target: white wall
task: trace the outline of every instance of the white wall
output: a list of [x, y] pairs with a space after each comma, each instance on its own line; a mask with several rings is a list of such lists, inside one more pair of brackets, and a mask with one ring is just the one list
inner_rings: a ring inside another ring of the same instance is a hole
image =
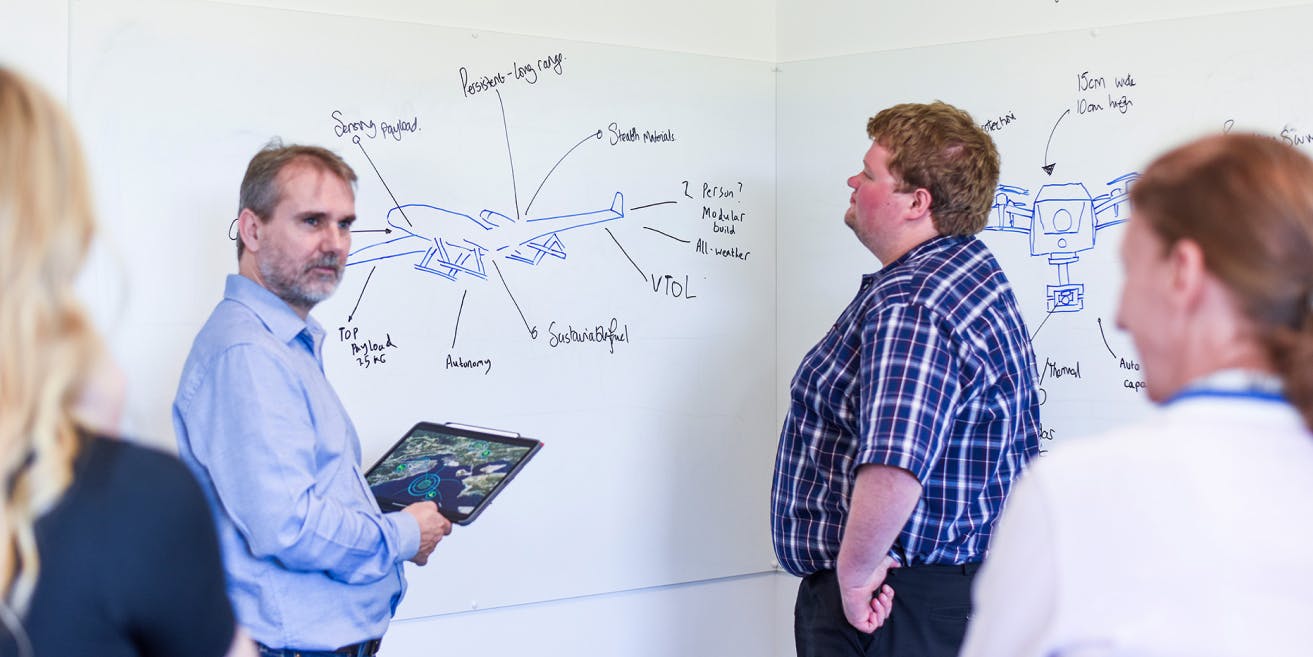
[[14, 67], [40, 83], [53, 93], [66, 98], [68, 59], [68, 28], [69, 6], [67, 0], [0, 0], [0, 64]]
[[979, 2], [972, 0], [930, 0], [923, 2], [864, 2], [856, 0], [777, 0], [778, 40], [775, 53], [776, 61], [785, 62], [851, 54], [1071, 30], [1305, 4], [1297, 0], [1106, 0], [1095, 2], [1084, 0], [1006, 0], [999, 2]]
[[573, 0], [566, 2], [540, 2], [528, 0], [481, 0], [477, 2], [401, 0], [227, 0], [232, 3], [416, 22], [580, 41], [766, 61], [774, 61], [775, 7], [770, 3], [751, 0], [668, 0], [658, 3], [635, 0]]

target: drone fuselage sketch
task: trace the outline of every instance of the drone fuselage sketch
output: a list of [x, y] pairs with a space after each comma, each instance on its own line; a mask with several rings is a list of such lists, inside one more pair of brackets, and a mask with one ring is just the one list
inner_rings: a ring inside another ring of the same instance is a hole
[[1046, 286], [1047, 312], [1078, 312], [1084, 308], [1085, 297], [1084, 284], [1071, 282], [1070, 266], [1079, 261], [1079, 253], [1095, 248], [1097, 231], [1126, 222], [1130, 187], [1139, 173], [1129, 173], [1107, 182], [1110, 192], [1093, 197], [1083, 183], [1060, 183], [1042, 185], [1028, 208], [1023, 198], [1030, 195], [1029, 189], [1003, 184], [998, 185], [989, 225], [984, 230], [1021, 233], [1029, 236], [1031, 256], [1048, 256], [1048, 262], [1057, 269], [1058, 284]]
[[387, 222], [392, 230], [400, 231], [402, 235], [359, 248], [349, 254], [347, 265], [351, 266], [409, 256], [415, 257], [415, 269], [454, 281], [462, 273], [481, 279], [487, 279], [487, 259], [501, 257], [535, 266], [548, 255], [563, 260], [568, 256], [559, 233], [624, 218], [625, 214], [623, 193], [616, 192], [609, 207], [593, 211], [545, 217], [516, 219], [486, 208], [476, 217], [427, 204], [399, 205], [388, 211]]

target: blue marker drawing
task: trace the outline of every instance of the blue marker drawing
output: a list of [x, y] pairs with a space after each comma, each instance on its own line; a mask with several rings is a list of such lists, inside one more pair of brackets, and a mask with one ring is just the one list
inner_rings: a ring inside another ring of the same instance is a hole
[[1046, 285], [1047, 312], [1079, 312], [1084, 308], [1085, 284], [1071, 282], [1070, 266], [1079, 261], [1079, 253], [1096, 248], [1098, 231], [1125, 222], [1128, 217], [1129, 189], [1140, 174], [1131, 172], [1105, 183], [1110, 191], [1094, 197], [1083, 183], [1054, 183], [1043, 185], [1028, 204], [1029, 189], [1003, 184], [998, 185], [989, 223], [985, 230], [1026, 234], [1030, 241], [1030, 254], [1034, 257], [1047, 256], [1048, 262], [1057, 269], [1057, 285]]
[[388, 212], [387, 224], [404, 235], [359, 248], [349, 253], [347, 267], [405, 256], [416, 257], [415, 269], [455, 281], [461, 272], [485, 280], [488, 276], [486, 257], [500, 257], [536, 266], [546, 255], [566, 260], [567, 254], [559, 234], [566, 231], [617, 220], [625, 216], [623, 193], [616, 192], [609, 207], [593, 211], [547, 217], [516, 219], [486, 208], [476, 217], [427, 204], [398, 205]]

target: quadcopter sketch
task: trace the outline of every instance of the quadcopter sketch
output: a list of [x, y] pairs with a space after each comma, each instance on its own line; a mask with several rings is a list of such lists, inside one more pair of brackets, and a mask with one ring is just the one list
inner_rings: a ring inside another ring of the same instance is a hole
[[625, 216], [623, 193], [616, 192], [609, 207], [593, 211], [545, 217], [516, 219], [489, 209], [482, 210], [476, 217], [427, 204], [398, 205], [388, 212], [387, 221], [392, 230], [400, 231], [402, 235], [359, 248], [349, 253], [347, 267], [406, 256], [414, 256], [414, 269], [455, 281], [461, 272], [480, 279], [487, 279], [487, 257], [501, 257], [535, 266], [548, 256], [564, 260], [568, 256], [559, 234], [570, 230], [617, 220]]
[[1057, 268], [1058, 284], [1046, 287], [1047, 308], [1048, 312], [1078, 312], [1084, 308], [1084, 284], [1071, 282], [1069, 266], [1079, 261], [1079, 253], [1095, 248], [1097, 231], [1126, 222], [1130, 187], [1140, 174], [1132, 172], [1109, 181], [1107, 193], [1093, 197], [1083, 183], [1046, 184], [1039, 189], [1029, 207], [1022, 198], [1030, 195], [1029, 189], [1002, 184], [998, 186], [989, 224], [985, 230], [1028, 234], [1031, 256], [1048, 256], [1048, 262]]

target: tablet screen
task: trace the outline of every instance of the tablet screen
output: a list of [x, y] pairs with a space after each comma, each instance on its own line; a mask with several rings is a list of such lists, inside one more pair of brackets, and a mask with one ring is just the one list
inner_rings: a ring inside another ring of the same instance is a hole
[[397, 510], [415, 502], [434, 501], [445, 516], [454, 521], [471, 520], [481, 508], [520, 467], [540, 444], [535, 440], [482, 434], [435, 424], [422, 423], [413, 428], [365, 477], [384, 511]]

